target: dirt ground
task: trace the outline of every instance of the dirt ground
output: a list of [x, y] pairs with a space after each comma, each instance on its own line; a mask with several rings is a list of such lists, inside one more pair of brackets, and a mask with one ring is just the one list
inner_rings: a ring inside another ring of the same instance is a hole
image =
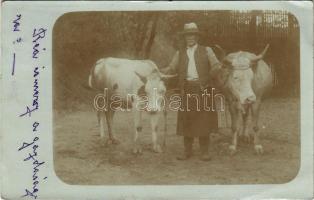
[[297, 174], [299, 169], [300, 155], [300, 139], [299, 98], [274, 98], [266, 100], [262, 106], [260, 121], [261, 129], [261, 141], [264, 147], [264, 155], [255, 155], [253, 146], [241, 143], [236, 155], [230, 156], [227, 149], [231, 139], [230, 128], [223, 129], [218, 133], [212, 135], [210, 150], [212, 158], [210, 162], [199, 161], [199, 148], [197, 140], [194, 145], [194, 157], [187, 161], [177, 161], [175, 157], [183, 151], [182, 137], [175, 135], [176, 123], [176, 112], [171, 112], [168, 116], [168, 125], [167, 146], [163, 153], [158, 154], [151, 151], [151, 136], [148, 118], [144, 114], [143, 131], [141, 141], [143, 148], [143, 154], [137, 156], [132, 154], [133, 122], [131, 113], [116, 113], [114, 127], [116, 136], [120, 141], [120, 145], [106, 145], [100, 139], [96, 115], [92, 107], [82, 105], [80, 110], [68, 112], [54, 112], [54, 165], [56, 173], [60, 179], [69, 184], [88, 185], [117, 185], [126, 184], [130, 185], [143, 184], [162, 184], [166, 185], [179, 184], [265, 184], [290, 182]]

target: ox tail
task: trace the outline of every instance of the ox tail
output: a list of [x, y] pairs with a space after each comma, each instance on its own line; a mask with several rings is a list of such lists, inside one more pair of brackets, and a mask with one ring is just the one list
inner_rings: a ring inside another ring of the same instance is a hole
[[88, 80], [88, 82], [85, 82], [81, 84], [82, 87], [88, 90], [93, 90], [92, 82], [92, 78], [91, 75], [89, 75]]
[[94, 66], [90, 69], [90, 71], [87, 82], [84, 81], [83, 85], [82, 83], [82, 87], [83, 87], [88, 90], [93, 90], [94, 88], [93, 79], [94, 81], [94, 71], [97, 64], [99, 64], [100, 61], [98, 60]]
[[86, 84], [81, 84], [82, 87], [88, 90], [93, 90], [93, 88], [91, 88], [88, 84], [84, 83]]

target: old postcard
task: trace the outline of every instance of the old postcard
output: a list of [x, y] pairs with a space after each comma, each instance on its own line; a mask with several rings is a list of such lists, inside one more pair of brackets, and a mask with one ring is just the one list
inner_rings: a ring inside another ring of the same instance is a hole
[[55, 2], [30, 2], [14, 1], [2, 3], [1, 80], [1, 197], [5, 199], [214, 199], [313, 198], [313, 3], [308, 1], [237, 2]]

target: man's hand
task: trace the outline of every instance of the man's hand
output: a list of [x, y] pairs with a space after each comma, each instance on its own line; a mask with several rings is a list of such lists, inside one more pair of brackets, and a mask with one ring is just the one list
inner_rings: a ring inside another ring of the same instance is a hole
[[176, 74], [177, 72], [177, 68], [179, 61], [179, 51], [177, 51], [174, 55], [171, 61], [167, 67], [160, 69], [160, 72], [166, 74]]

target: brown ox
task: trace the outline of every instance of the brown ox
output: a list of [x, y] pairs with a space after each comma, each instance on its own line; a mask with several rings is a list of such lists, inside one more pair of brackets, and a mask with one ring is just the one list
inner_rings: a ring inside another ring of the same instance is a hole
[[[253, 138], [254, 148], [257, 154], [263, 154], [263, 148], [259, 139], [259, 128], [258, 123], [260, 108], [262, 101], [262, 99], [267, 91], [272, 88], [272, 75], [270, 67], [264, 62], [263, 58], [269, 46], [268, 44], [261, 54], [257, 55], [247, 52], [240, 51], [223, 56], [222, 62], [222, 66], [213, 70], [213, 75], [214, 81], [224, 94], [229, 104], [229, 110], [231, 115], [233, 136], [231, 145], [229, 147], [231, 155], [237, 151], [238, 135], [243, 137], [246, 142], [250, 143], [251, 139], [250, 129], [252, 124], [254, 132]], [[223, 53], [225, 55], [223, 50], [218, 46], [217, 46]]]

